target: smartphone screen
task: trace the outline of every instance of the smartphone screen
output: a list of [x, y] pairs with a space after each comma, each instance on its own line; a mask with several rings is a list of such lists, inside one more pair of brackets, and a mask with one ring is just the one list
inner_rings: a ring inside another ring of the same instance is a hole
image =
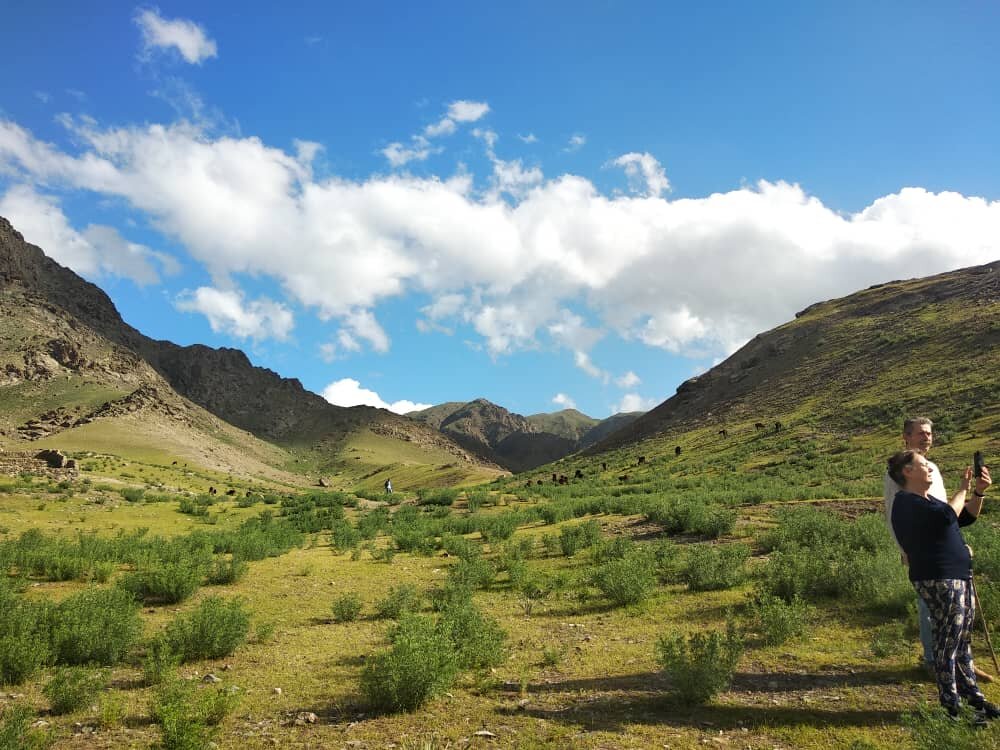
[[974, 452], [974, 476], [979, 479], [982, 475], [983, 467], [984, 466], [982, 453], [979, 451]]

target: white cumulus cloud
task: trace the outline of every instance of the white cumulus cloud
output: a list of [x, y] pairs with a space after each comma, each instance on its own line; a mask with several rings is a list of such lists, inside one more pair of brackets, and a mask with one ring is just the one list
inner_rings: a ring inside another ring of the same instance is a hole
[[200, 313], [207, 318], [213, 331], [226, 333], [240, 339], [249, 338], [256, 341], [268, 339], [286, 340], [294, 325], [293, 315], [284, 305], [266, 298], [246, 302], [240, 292], [233, 290], [222, 290], [210, 287], [201, 287], [193, 291], [187, 290], [178, 295], [174, 305], [181, 311]]
[[575, 401], [569, 396], [560, 392], [555, 395], [551, 400], [551, 402], [565, 409], [576, 409], [577, 407]]
[[575, 134], [570, 137], [564, 150], [571, 153], [580, 150], [586, 143], [586, 137], [581, 134]]
[[[765, 181], [697, 198], [652, 197], [640, 160], [629, 161], [647, 183], [646, 195], [603, 194], [590, 179], [570, 173], [548, 178], [538, 170], [516, 190], [477, 189], [472, 175], [418, 177], [400, 174], [316, 179], [308, 165], [312, 146], [289, 153], [251, 136], [215, 136], [189, 122], [106, 128], [89, 121], [64, 120], [76, 145], [66, 150], [41, 140], [16, 123], [0, 119], [0, 173], [14, 183], [38, 190], [79, 190], [119, 201], [144, 217], [207, 269], [217, 289], [233, 288], [233, 276], [250, 273], [278, 282], [287, 300], [339, 324], [338, 347], [348, 352], [344, 339], [382, 351], [392, 343], [376, 321], [382, 303], [414, 293], [425, 297], [426, 330], [470, 327], [491, 356], [540, 347], [547, 337], [572, 353], [580, 366], [601, 369], [589, 360], [587, 336], [613, 335], [706, 361], [731, 352], [755, 334], [788, 320], [809, 304], [914, 273], [931, 274], [1000, 258], [1000, 202], [911, 186], [879, 198], [855, 214], [835, 210], [797, 184]], [[53, 223], [38, 222], [27, 239], [87, 259], [87, 238]], [[574, 328], [565, 311], [573, 309], [588, 321]]]
[[639, 153], [631, 152], [614, 159], [611, 163], [624, 169], [634, 192], [643, 192], [651, 197], [658, 197], [663, 193], [669, 191], [670, 185], [664, 169], [656, 159], [649, 153]]
[[81, 275], [92, 279], [104, 276], [114, 276], [130, 279], [141, 286], [159, 283], [161, 272], [170, 275], [178, 273], [181, 267], [173, 256], [153, 250], [141, 244], [129, 242], [114, 227], [92, 224], [79, 231], [72, 227], [55, 197], [38, 193], [32, 186], [16, 185], [0, 198], [0, 216], [7, 217], [31, 243], [40, 246], [50, 257]]
[[627, 393], [622, 397], [621, 401], [612, 406], [612, 414], [628, 412], [649, 411], [661, 402], [654, 398], [646, 398], [636, 393]]
[[640, 379], [633, 371], [629, 371], [614, 380], [619, 387], [626, 389], [633, 388], [641, 383]]
[[156, 9], [144, 9], [136, 13], [135, 22], [141, 30], [143, 39], [143, 53], [146, 57], [155, 49], [167, 50], [174, 49], [190, 64], [201, 64], [205, 59], [217, 57], [217, 46], [215, 41], [209, 38], [203, 27], [192, 21], [185, 19], [164, 19]]
[[324, 388], [322, 395], [330, 404], [347, 407], [361, 405], [366, 405], [384, 409], [400, 414], [430, 408], [433, 404], [426, 404], [403, 399], [388, 404], [374, 391], [362, 387], [359, 381], [351, 378], [344, 378], [331, 383]]

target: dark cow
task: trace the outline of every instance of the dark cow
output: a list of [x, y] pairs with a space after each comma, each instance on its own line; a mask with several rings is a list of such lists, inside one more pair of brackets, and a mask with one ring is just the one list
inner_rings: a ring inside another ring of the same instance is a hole
[[530, 479], [526, 481], [524, 486], [527, 487], [531, 487], [532, 485], [532, 483]]
[[607, 464], [606, 462], [602, 462], [601, 467], [602, 467], [602, 471], [607, 471]]
[[215, 489], [214, 486], [210, 486], [208, 490], [208, 494], [212, 495], [216, 495], [217, 493], [216, 487]]
[[675, 456], [679, 457], [681, 455], [682, 451], [682, 450], [681, 446], [676, 446], [674, 450], [675, 454]]
[[552, 476], [552, 481], [554, 482], [558, 482], [558, 475], [555, 473], [553, 473]]
[[543, 485], [543, 480], [539, 479], [537, 481], [537, 485]]
[[644, 464], [646, 460], [646, 456], [639, 456], [637, 464], [640, 465]]
[[581, 469], [577, 468], [575, 472], [574, 477], [576, 479], [583, 479], [584, 475]]
[[174, 466], [176, 466], [178, 462], [175, 460], [174, 460], [171, 465]]
[[565, 475], [559, 475], [558, 482], [561, 486], [562, 485], [568, 484], [569, 480], [569, 478]]
[[247, 498], [250, 498], [252, 493], [251, 492], [250, 490], [247, 490], [245, 494], [246, 499]]
[[628, 474], [624, 474], [618, 477], [619, 481], [623, 482], [627, 482], [629, 480], [629, 476]]
[[718, 431], [718, 433], [721, 437], [726, 438], [728, 435], [726, 428]]
[[755, 422], [754, 427], [755, 431], [758, 431], [766, 429], [766, 427], [765, 423], [759, 422]]
[[775, 432], [780, 432], [782, 429], [782, 424], [780, 421], [776, 421], [775, 424]]
[[236, 490], [234, 489], [229, 489], [226, 493], [227, 496], [235, 496], [236, 494]]

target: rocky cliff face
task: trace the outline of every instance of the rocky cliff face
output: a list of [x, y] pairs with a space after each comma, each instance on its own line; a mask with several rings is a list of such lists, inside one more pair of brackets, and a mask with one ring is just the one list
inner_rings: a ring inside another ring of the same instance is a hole
[[[271, 370], [254, 366], [242, 351], [227, 348], [215, 349], [200, 345], [182, 347], [170, 342], [150, 339], [124, 322], [111, 300], [102, 290], [46, 256], [41, 249], [24, 241], [8, 220], [0, 216], [0, 286], [9, 300], [19, 296], [49, 310], [54, 330], [62, 330], [65, 335], [23, 342], [23, 364], [8, 362], [8, 377], [15, 377], [14, 369], [43, 373], [51, 361], [74, 367], [96, 367], [129, 371], [151, 368], [172, 390], [226, 422], [273, 442], [313, 443], [335, 433], [341, 434], [365, 426], [380, 434], [447, 451], [463, 461], [482, 462], [439, 431], [391, 413], [367, 407], [339, 408], [303, 388], [299, 380], [283, 378]], [[83, 327], [114, 344], [117, 362], [88, 360], [73, 327]]]

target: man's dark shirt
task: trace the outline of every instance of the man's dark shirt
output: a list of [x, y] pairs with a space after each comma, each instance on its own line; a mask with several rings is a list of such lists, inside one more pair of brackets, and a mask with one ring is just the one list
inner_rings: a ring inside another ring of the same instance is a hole
[[932, 497], [924, 498], [914, 493], [903, 490], [895, 496], [892, 512], [892, 526], [898, 540], [908, 559], [910, 581], [953, 579], [971, 579], [971, 556], [958, 527], [972, 524], [977, 519], [964, 509], [958, 517], [948, 504]]

